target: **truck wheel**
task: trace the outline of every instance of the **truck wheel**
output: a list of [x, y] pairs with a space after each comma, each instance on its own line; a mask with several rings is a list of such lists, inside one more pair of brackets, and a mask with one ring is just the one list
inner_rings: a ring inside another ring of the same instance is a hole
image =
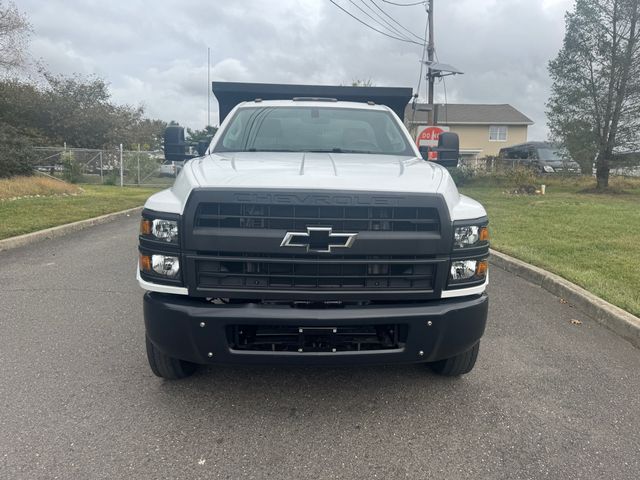
[[150, 367], [152, 371], [156, 376], [170, 380], [175, 380], [187, 377], [193, 374], [197, 368], [196, 364], [171, 357], [157, 350], [147, 336], [145, 336], [147, 356]]
[[436, 373], [443, 376], [457, 376], [468, 373], [473, 369], [476, 362], [479, 350], [479, 342], [469, 350], [453, 357], [438, 361], [430, 364], [432, 370]]

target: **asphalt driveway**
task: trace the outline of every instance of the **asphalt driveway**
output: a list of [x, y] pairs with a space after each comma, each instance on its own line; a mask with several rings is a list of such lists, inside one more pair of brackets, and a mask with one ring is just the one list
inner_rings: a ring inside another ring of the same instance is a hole
[[151, 375], [144, 352], [141, 292], [135, 281], [137, 219], [133, 217], [0, 255], [0, 478], [13, 479], [309, 478], [558, 479], [636, 479], [640, 477], [640, 351], [545, 291], [494, 267], [491, 272], [490, 321], [475, 371], [462, 379], [439, 378], [423, 366], [319, 368], [208, 368], [181, 382], [165, 382]]

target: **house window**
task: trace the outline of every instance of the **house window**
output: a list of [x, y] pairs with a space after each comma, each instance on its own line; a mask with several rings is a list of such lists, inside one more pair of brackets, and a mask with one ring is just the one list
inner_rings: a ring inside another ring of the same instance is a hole
[[491, 125], [489, 128], [489, 141], [496, 141], [503, 142], [507, 140], [507, 126], [501, 126]]

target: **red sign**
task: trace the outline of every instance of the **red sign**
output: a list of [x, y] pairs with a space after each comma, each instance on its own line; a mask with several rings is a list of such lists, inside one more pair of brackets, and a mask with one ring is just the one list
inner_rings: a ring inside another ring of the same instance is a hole
[[443, 128], [438, 126], [427, 126], [418, 134], [416, 142], [418, 146], [424, 145], [433, 146], [437, 146], [438, 141], [440, 133], [448, 131], [448, 127]]

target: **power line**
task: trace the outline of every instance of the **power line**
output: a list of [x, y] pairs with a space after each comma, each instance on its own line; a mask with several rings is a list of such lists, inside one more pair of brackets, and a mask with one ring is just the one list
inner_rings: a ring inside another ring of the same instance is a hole
[[403, 3], [398, 3], [387, 0], [381, 0], [385, 3], [391, 4], [392, 5], [405, 7], [414, 6], [427, 3], [425, 1], [425, 0], [417, 2], [407, 4]]
[[[420, 64], [420, 71], [418, 84], [416, 92], [420, 95], [420, 89], [423, 72], [424, 64], [425, 64], [426, 42], [425, 42], [423, 46], [423, 49]], [[425, 38], [426, 38], [428, 26], [428, 19], [425, 23]]]
[[368, 24], [348, 11], [338, 4], [333, 0], [329, 0], [331, 3], [350, 16], [359, 22], [371, 29], [390, 38], [392, 38], [404, 42], [422, 46], [423, 44], [409, 39], [397, 37], [389, 34], [378, 29]]
[[417, 35], [405, 27], [394, 18], [390, 15], [373, 0], [371, 0], [371, 3], [386, 16], [399, 26], [401, 28], [410, 34], [417, 38], [423, 42], [425, 42], [425, 38]]
[[[416, 105], [420, 92], [421, 83], [425, 58], [426, 48], [427, 46], [426, 41], [423, 45], [423, 49], [421, 57], [420, 66], [419, 78], [417, 87], [416, 92], [416, 97], [414, 97], [412, 112], [412, 122], [416, 121], [415, 120], [416, 110]], [[428, 18], [425, 24], [424, 36], [426, 40], [428, 25]]]
[[[387, 30], [391, 32], [401, 38], [405, 40], [412, 40], [401, 32], [396, 29], [388, 27], [384, 25], [370, 14], [364, 10], [357, 4], [352, 0], [347, 0], [365, 15], [372, 20], [378, 25], [382, 28]], [[362, 4], [368, 7], [363, 0], [361, 0]]]
[[[360, 0], [362, 4], [366, 7], [383, 22], [386, 24], [387, 28], [399, 36], [404, 38], [411, 39], [406, 34], [398, 30], [399, 29], [387, 20], [375, 10], [367, 3], [363, 0]], [[378, 20], [377, 23], [381, 23]], [[423, 38], [419, 40], [424, 40]], [[419, 38], [421, 37], [416, 37]]]

